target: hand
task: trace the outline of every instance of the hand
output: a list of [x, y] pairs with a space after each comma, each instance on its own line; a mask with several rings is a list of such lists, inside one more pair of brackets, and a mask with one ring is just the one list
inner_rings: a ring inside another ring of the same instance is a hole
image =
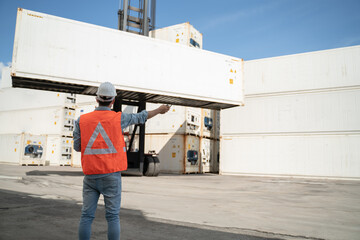
[[170, 106], [168, 105], [161, 105], [158, 109], [158, 110], [160, 114], [164, 114], [170, 110]]
[[147, 119], [149, 119], [159, 114], [163, 114], [169, 111], [170, 107], [169, 105], [161, 105], [161, 106], [154, 110], [148, 111], [148, 115]]

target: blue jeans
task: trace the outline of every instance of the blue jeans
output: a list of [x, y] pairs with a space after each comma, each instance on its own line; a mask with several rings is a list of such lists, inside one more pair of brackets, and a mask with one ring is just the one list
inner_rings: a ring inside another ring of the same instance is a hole
[[120, 226], [119, 215], [121, 199], [121, 172], [115, 172], [115, 173], [96, 175], [85, 175], [83, 182], [83, 204], [81, 217], [79, 227], [79, 240], [86, 240], [90, 239], [91, 233], [91, 225], [95, 217], [95, 213], [97, 206], [98, 201], [100, 194], [103, 194], [106, 212], [106, 217], [108, 225], [108, 240], [120, 240]]

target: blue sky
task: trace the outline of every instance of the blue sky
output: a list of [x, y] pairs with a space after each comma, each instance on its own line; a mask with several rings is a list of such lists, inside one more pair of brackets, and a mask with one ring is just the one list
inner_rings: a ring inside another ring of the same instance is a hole
[[[356, 45], [360, 45], [360, 0], [225, 0], [221, 1], [209, 0], [183, 0], [179, 1], [165, 0], [157, 0], [157, 16], [156, 20], [158, 28], [185, 22], [189, 22], [203, 34], [203, 45], [204, 49], [238, 57], [248, 60], [320, 50]], [[119, 0], [4, 0], [0, 0], [0, 67], [11, 62], [17, 7], [23, 8], [112, 28], [117, 28], [117, 12], [119, 5]]]

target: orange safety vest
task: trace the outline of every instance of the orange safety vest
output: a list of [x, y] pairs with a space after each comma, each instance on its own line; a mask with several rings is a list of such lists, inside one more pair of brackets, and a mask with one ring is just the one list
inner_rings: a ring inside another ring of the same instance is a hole
[[82, 115], [79, 122], [81, 138], [81, 162], [84, 175], [101, 174], [123, 171], [127, 169], [127, 162], [126, 147], [121, 127], [121, 112], [107, 111], [94, 111], [90, 113]]

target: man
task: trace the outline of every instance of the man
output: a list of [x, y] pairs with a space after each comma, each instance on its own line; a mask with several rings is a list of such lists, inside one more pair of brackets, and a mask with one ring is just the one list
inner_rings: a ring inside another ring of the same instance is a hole
[[109, 82], [104, 82], [100, 86], [97, 92], [96, 100], [100, 104], [93, 112], [83, 115], [75, 122], [74, 137], [74, 150], [81, 152], [81, 158], [82, 168], [85, 175], [83, 182], [83, 204], [81, 217], [79, 227], [79, 239], [90, 239], [91, 233], [91, 225], [95, 215], [97, 204], [100, 194], [104, 195], [104, 200], [108, 225], [108, 239], [120, 240], [120, 226], [119, 215], [121, 199], [121, 172], [127, 169], [126, 147], [122, 133], [122, 129], [134, 124], [143, 124], [149, 119], [157, 115], [166, 113], [170, 107], [163, 105], [156, 109], [151, 111], [145, 111], [135, 114], [129, 114], [111, 111], [111, 106], [114, 104], [116, 93], [114, 86]]

